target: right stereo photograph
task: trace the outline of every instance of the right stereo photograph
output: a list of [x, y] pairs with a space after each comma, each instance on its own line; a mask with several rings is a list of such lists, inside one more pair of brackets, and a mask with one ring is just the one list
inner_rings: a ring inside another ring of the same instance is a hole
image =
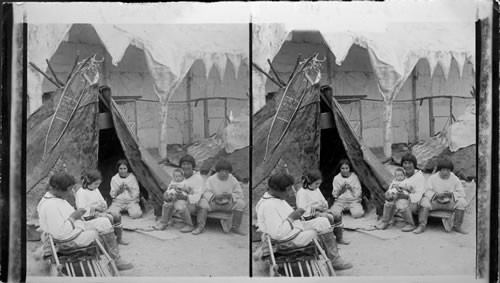
[[458, 7], [431, 2], [421, 3], [342, 3], [298, 3], [280, 4], [280, 16], [270, 15], [275, 3], [267, 3], [252, 18], [252, 86], [253, 90], [252, 141], [252, 273], [253, 277], [372, 276], [455, 276], [471, 279], [481, 277], [484, 268], [482, 244], [488, 228], [480, 219], [486, 210], [475, 201], [490, 190], [480, 179], [482, 168], [477, 154], [485, 151], [477, 141], [476, 132], [481, 132], [482, 124], [476, 129], [476, 110], [486, 103], [476, 85], [476, 72], [481, 72], [476, 54], [481, 31], [485, 23], [480, 21], [480, 1]]

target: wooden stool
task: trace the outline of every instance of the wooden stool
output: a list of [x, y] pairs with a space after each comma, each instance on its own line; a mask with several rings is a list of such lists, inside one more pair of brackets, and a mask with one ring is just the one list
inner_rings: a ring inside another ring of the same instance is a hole
[[232, 227], [233, 212], [229, 211], [213, 211], [208, 213], [207, 218], [218, 219], [220, 220], [221, 225], [224, 232], [228, 234]]
[[429, 217], [432, 217], [441, 218], [446, 232], [450, 232], [452, 229], [454, 225], [454, 211], [444, 210], [434, 210], [429, 212]]

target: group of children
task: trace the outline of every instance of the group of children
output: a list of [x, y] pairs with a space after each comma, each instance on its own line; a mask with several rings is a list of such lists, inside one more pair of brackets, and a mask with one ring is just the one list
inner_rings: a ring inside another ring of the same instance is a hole
[[[194, 194], [194, 189], [187, 185], [185, 175], [183, 169], [176, 169], [173, 172], [173, 179], [167, 188], [163, 196], [164, 200], [162, 216], [159, 224], [154, 226], [155, 229], [160, 230], [166, 229], [173, 215], [179, 212], [185, 225], [180, 231], [184, 233], [190, 232], [195, 235], [202, 233], [208, 216], [208, 212], [221, 210], [224, 211], [231, 211], [233, 216], [231, 231], [238, 234], [243, 235], [247, 234], [239, 228], [242, 221], [243, 210], [246, 205], [242, 189], [238, 180], [232, 174], [232, 166], [229, 161], [220, 159], [215, 165], [215, 174], [209, 176], [205, 182], [198, 185], [202, 187], [197, 189], [200, 199], [195, 203], [191, 203], [191, 208], [188, 207], [187, 196]], [[181, 168], [188, 166], [191, 170], [194, 166], [194, 159], [183, 157], [180, 162]], [[192, 224], [190, 210], [196, 210], [197, 215], [197, 225], [196, 229]]]
[[319, 188], [322, 182], [321, 173], [319, 170], [310, 170], [305, 173], [302, 178], [302, 182], [303, 186], [297, 191], [296, 198], [296, 202], [297, 208], [303, 209], [304, 213], [302, 216], [303, 220], [309, 220], [318, 217], [326, 217], [329, 221], [336, 237], [337, 243], [346, 245], [350, 243], [345, 241], [343, 235], [343, 229], [342, 212], [349, 209], [354, 218], [362, 217], [364, 213], [361, 203], [361, 185], [355, 172], [353, 172], [351, 163], [346, 159], [342, 159], [339, 164], [341, 168], [341, 172], [333, 178], [333, 195], [337, 200], [331, 208], [328, 207], [328, 203]]
[[[326, 217], [334, 228], [334, 232], [338, 243], [343, 244], [350, 244], [343, 237], [343, 229], [342, 212], [345, 210], [350, 210], [352, 217], [357, 218], [362, 217], [364, 213], [361, 201], [361, 185], [358, 177], [352, 169], [352, 164], [346, 159], [342, 159], [339, 164], [340, 166], [340, 172], [334, 177], [332, 194], [335, 199], [335, 202], [330, 209], [328, 203], [319, 188], [322, 182], [320, 170], [309, 170], [302, 176], [303, 186], [297, 191], [296, 198], [296, 206], [304, 210], [303, 220], [309, 220], [318, 217]], [[395, 202], [395, 205], [398, 210], [405, 210], [409, 204], [409, 200], [404, 198], [397, 198], [398, 194], [408, 195], [414, 192], [412, 188], [405, 183], [405, 172], [401, 167], [395, 170], [394, 178], [385, 194], [386, 200]]]

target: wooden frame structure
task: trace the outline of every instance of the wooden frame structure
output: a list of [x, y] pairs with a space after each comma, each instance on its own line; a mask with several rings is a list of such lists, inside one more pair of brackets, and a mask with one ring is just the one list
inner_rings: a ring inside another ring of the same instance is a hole
[[269, 235], [265, 234], [263, 238], [263, 243], [270, 253], [263, 255], [263, 259], [269, 262], [270, 277], [328, 277], [337, 276], [331, 262], [326, 255], [324, 250], [315, 238], [308, 246], [294, 249], [280, 249], [278, 243], [272, 241]]
[[50, 244], [51, 254], [48, 258], [51, 265], [50, 270], [51, 276], [58, 277], [110, 277], [119, 276], [119, 273], [114, 261], [107, 252], [100, 240], [96, 239], [92, 244], [87, 247], [68, 250], [59, 251], [56, 249], [56, 245], [51, 235], [49, 235], [48, 240]]

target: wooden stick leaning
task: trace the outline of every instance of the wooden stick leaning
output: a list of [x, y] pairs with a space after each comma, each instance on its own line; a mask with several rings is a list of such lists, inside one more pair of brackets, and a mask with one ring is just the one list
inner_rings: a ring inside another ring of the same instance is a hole
[[255, 63], [252, 62], [252, 64], [256, 69], [262, 73], [270, 80], [274, 83], [281, 88], [285, 86], [286, 85], [283, 85], [277, 81], [268, 74], [261, 68]]
[[60, 81], [55, 73], [55, 72], [51, 66], [48, 59], [46, 59], [46, 62], [49, 70], [56, 81], [60, 86], [62, 86], [65, 84]]
[[71, 70], [68, 74], [67, 78], [66, 79], [66, 85], [70, 79], [71, 78], [73, 73], [75, 69], [78, 64], [79, 55], [77, 55], [75, 59], [74, 63]]
[[280, 84], [285, 85], [286, 85], [286, 83], [282, 81], [280, 77], [274, 68], [270, 60], [268, 58], [267, 61], [269, 65], [272, 72]]
[[63, 86], [61, 85], [60, 85], [50, 77], [38, 67], [34, 64], [35, 63], [30, 62], [30, 65], [36, 70], [42, 74], [46, 79], [57, 87], [59, 88]]

